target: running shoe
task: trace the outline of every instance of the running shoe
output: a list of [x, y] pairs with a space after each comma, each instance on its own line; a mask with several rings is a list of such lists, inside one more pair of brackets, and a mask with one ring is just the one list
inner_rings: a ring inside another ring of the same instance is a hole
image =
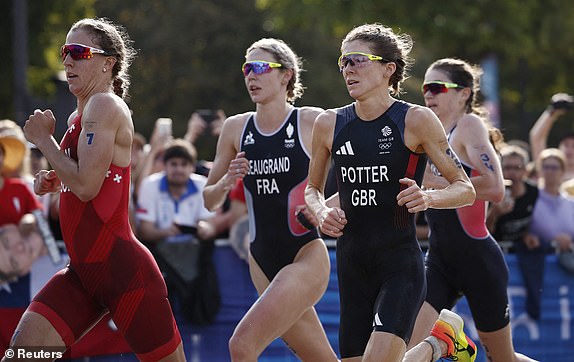
[[455, 313], [447, 309], [443, 309], [440, 314], [431, 331], [431, 335], [445, 342], [448, 346], [447, 351], [448, 352], [441, 357], [446, 361], [474, 362], [477, 354], [476, 346], [472, 340], [466, 336], [463, 330], [464, 323], [461, 317]]

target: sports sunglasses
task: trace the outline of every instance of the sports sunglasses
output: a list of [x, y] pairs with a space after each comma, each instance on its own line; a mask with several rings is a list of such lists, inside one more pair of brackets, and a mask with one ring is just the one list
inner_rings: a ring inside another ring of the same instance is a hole
[[447, 93], [449, 89], [460, 89], [465, 88], [455, 83], [436, 81], [431, 81], [423, 84], [421, 88], [423, 95], [430, 91], [432, 95], [436, 95], [442, 93]]
[[273, 68], [277, 68], [282, 67], [282, 64], [271, 62], [260, 60], [249, 61], [245, 62], [242, 66], [242, 71], [244, 76], [247, 77], [251, 71], [252, 72], [257, 75], [271, 72]]
[[391, 61], [384, 58], [380, 56], [375, 55], [361, 52], [349, 52], [341, 55], [338, 60], [338, 65], [341, 72], [343, 72], [343, 69], [349, 64], [352, 66], [362, 67], [369, 63], [373, 61], [379, 61], [387, 63]]
[[75, 43], [67, 44], [62, 46], [61, 51], [61, 57], [63, 62], [68, 54], [75, 60], [87, 59], [91, 59], [94, 54], [111, 55], [107, 53], [103, 50], [81, 44]]

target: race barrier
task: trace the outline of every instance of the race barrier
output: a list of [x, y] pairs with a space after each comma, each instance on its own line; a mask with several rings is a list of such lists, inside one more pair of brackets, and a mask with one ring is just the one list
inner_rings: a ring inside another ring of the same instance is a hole
[[[572, 318], [574, 307], [574, 275], [567, 274], [558, 264], [555, 255], [548, 255], [542, 304], [542, 316], [539, 322], [529, 320], [524, 312], [525, 293], [515, 256], [511, 254], [505, 254], [510, 272], [510, 284], [508, 289], [514, 346], [516, 350], [542, 362], [561, 362], [574, 361], [574, 322]], [[228, 341], [237, 323], [257, 298], [257, 294], [251, 282], [247, 265], [225, 242], [218, 244], [214, 255], [222, 299], [221, 309], [214, 324], [206, 326], [195, 326], [186, 322], [176, 307], [175, 313], [184, 344], [185, 353], [189, 362], [216, 361], [229, 361]], [[13, 313], [21, 314], [32, 296], [60, 266], [53, 266], [46, 255], [46, 260], [41, 260], [34, 265], [31, 274], [14, 283], [0, 287], [0, 334], [8, 339], [19, 317]], [[125, 349], [123, 341], [112, 328], [108, 331], [103, 325], [101, 330], [86, 336], [80, 349], [71, 354], [76, 357], [84, 356], [76, 361], [90, 362], [103, 361], [137, 361], [131, 352], [101, 356], [106, 349], [111, 353], [118, 353]], [[318, 304], [316, 308], [333, 348], [338, 351], [339, 302], [334, 248], [329, 248], [331, 263], [331, 276], [327, 291]], [[259, 361], [265, 362], [298, 361], [281, 340], [276, 340], [265, 350]], [[466, 332], [473, 340], [479, 341], [466, 301], [462, 299], [454, 310], [464, 318]], [[476, 362], [486, 362], [484, 352], [480, 349]], [[109, 321], [104, 326], [112, 325]]]

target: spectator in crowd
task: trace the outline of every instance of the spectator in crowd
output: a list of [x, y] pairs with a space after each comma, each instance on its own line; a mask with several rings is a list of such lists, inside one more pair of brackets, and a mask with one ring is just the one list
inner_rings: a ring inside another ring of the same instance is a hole
[[567, 163], [565, 156], [561, 150], [554, 148], [549, 148], [542, 151], [538, 157], [537, 164], [539, 179], [539, 195], [533, 211], [532, 220], [530, 231], [535, 237], [529, 244], [529, 256], [524, 268], [527, 268], [532, 286], [532, 290], [537, 291], [533, 306], [535, 310], [533, 318], [540, 315], [540, 292], [543, 288], [543, 284], [546, 255], [552, 252], [567, 252], [573, 249], [574, 229], [574, 199], [566, 196], [560, 189]]
[[[558, 119], [574, 107], [574, 100], [572, 96], [564, 93], [557, 93], [551, 97], [551, 103], [541, 114], [529, 132], [532, 159], [537, 160], [542, 150], [546, 149], [548, 137], [553, 126]], [[565, 168], [562, 181], [566, 181], [574, 178], [574, 132], [569, 132], [561, 136], [557, 147], [565, 154]]]
[[19, 133], [11, 129], [3, 129], [0, 133], [0, 199], [2, 207], [0, 209], [0, 225], [9, 224], [19, 224], [22, 220], [25, 214], [29, 214], [34, 210], [43, 208], [27, 185], [25, 181], [20, 178], [11, 176], [20, 169], [26, 150], [25, 140], [20, 137]]
[[[41, 237], [36, 230], [34, 216], [30, 213], [42, 207], [23, 180], [19, 178], [10, 176], [19, 170], [23, 161], [26, 149], [25, 141], [21, 136], [21, 131], [16, 133], [14, 127], [18, 127], [15, 123], [9, 127], [3, 127], [0, 131], [0, 239], [0, 284], [11, 280], [17, 277], [28, 273], [33, 262], [45, 252]], [[4, 126], [10, 122], [3, 122]], [[8, 341], [1, 341], [6, 345]]]
[[[9, 134], [12, 138], [18, 139], [26, 145], [22, 158], [19, 166], [7, 172], [5, 170], [5, 176], [21, 181], [28, 186], [32, 195], [34, 191], [34, 175], [42, 169], [47, 169], [49, 166], [46, 159], [38, 148], [33, 144], [26, 141], [22, 128], [16, 122], [6, 119], [0, 121], [0, 134], [3, 133]], [[42, 215], [50, 223], [50, 228], [57, 238], [61, 240], [61, 234], [59, 224], [59, 214], [58, 210], [59, 200], [59, 192], [40, 195], [35, 195], [42, 207]], [[28, 217], [31, 226], [34, 220]]]
[[[19, 277], [29, 273], [33, 263], [42, 255], [46, 254], [46, 249], [39, 233], [33, 229], [23, 233], [16, 224], [5, 224], [0, 226], [0, 285], [4, 283], [12, 281]], [[0, 340], [1, 345], [7, 345], [9, 341]]]
[[[173, 140], [173, 130], [171, 126], [171, 119], [167, 118], [158, 118], [155, 123], [149, 145], [143, 147], [148, 151], [142, 152], [138, 164], [139, 171], [134, 179], [134, 193], [133, 197], [137, 202], [144, 179], [148, 178], [151, 174], [158, 174], [165, 171], [166, 164], [164, 158], [166, 148], [170, 145]], [[188, 126], [184, 138], [177, 142], [181, 145], [184, 140], [191, 146], [192, 154], [194, 160], [191, 166], [191, 173], [196, 176], [207, 176], [209, 170], [209, 166], [206, 161], [200, 164], [197, 158], [197, 150], [193, 142], [206, 130], [208, 126], [205, 120], [195, 111], [188, 122]], [[227, 212], [229, 203], [226, 203], [223, 207], [217, 210], [214, 214], [210, 214], [210, 222], [206, 224], [202, 221], [202, 227], [198, 228], [200, 238], [206, 237], [209, 239], [227, 237], [230, 226], [230, 214]], [[145, 242], [152, 242], [147, 238], [150, 236], [147, 232], [149, 225], [143, 227], [138, 223], [143, 219], [135, 215], [134, 222], [139, 234]], [[204, 235], [208, 230], [204, 228], [214, 226], [215, 235]], [[194, 220], [187, 220], [185, 224], [194, 224]], [[219, 110], [216, 115], [224, 116], [223, 111]], [[146, 205], [150, 201], [143, 201]], [[140, 207], [139, 214], [143, 212]], [[164, 238], [156, 239], [156, 242]], [[212, 122], [216, 122], [215, 118]]]
[[506, 186], [504, 199], [500, 202], [491, 204], [488, 210], [486, 222], [489, 229], [497, 241], [512, 242], [512, 251], [516, 253], [519, 266], [527, 292], [526, 299], [526, 312], [532, 318], [538, 320], [540, 316], [540, 306], [541, 286], [537, 276], [529, 271], [533, 266], [531, 258], [537, 259], [539, 239], [530, 233], [531, 220], [538, 195], [538, 187], [526, 181], [527, 167], [529, 160], [528, 153], [521, 147], [509, 145], [501, 149], [501, 161], [503, 176], [510, 184]]
[[560, 149], [550, 148], [541, 152], [537, 162], [538, 172], [540, 176], [539, 183], [539, 196], [534, 209], [531, 232], [540, 238], [541, 245], [543, 244], [557, 248], [560, 251], [566, 251], [572, 248], [572, 237], [574, 237], [574, 208], [574, 200], [561, 192], [560, 187], [566, 168], [566, 158]]
[[195, 148], [188, 142], [182, 139], [176, 139], [169, 142], [163, 153], [164, 171], [152, 174], [142, 181], [138, 203], [137, 217], [139, 221], [138, 234], [141, 240], [149, 244], [165, 241], [186, 233], [190, 228], [194, 228], [196, 236], [204, 240], [213, 239], [220, 231], [212, 219], [216, 215], [204, 208], [202, 192], [206, 182], [206, 177], [194, 173], [197, 159]]

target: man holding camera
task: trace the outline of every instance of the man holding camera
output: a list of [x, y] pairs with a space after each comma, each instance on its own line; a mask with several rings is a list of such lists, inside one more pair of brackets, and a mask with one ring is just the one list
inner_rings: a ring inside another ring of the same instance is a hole
[[[551, 103], [539, 117], [534, 125], [531, 129], [529, 134], [532, 157], [536, 161], [540, 153], [547, 148], [547, 142], [548, 136], [556, 120], [563, 115], [574, 106], [574, 98], [566, 93], [557, 93], [551, 97]], [[566, 190], [572, 195], [574, 195], [574, 132], [571, 131], [560, 136], [558, 147], [566, 156], [566, 167], [563, 181], [569, 181], [565, 186], [571, 185], [571, 190]]]

